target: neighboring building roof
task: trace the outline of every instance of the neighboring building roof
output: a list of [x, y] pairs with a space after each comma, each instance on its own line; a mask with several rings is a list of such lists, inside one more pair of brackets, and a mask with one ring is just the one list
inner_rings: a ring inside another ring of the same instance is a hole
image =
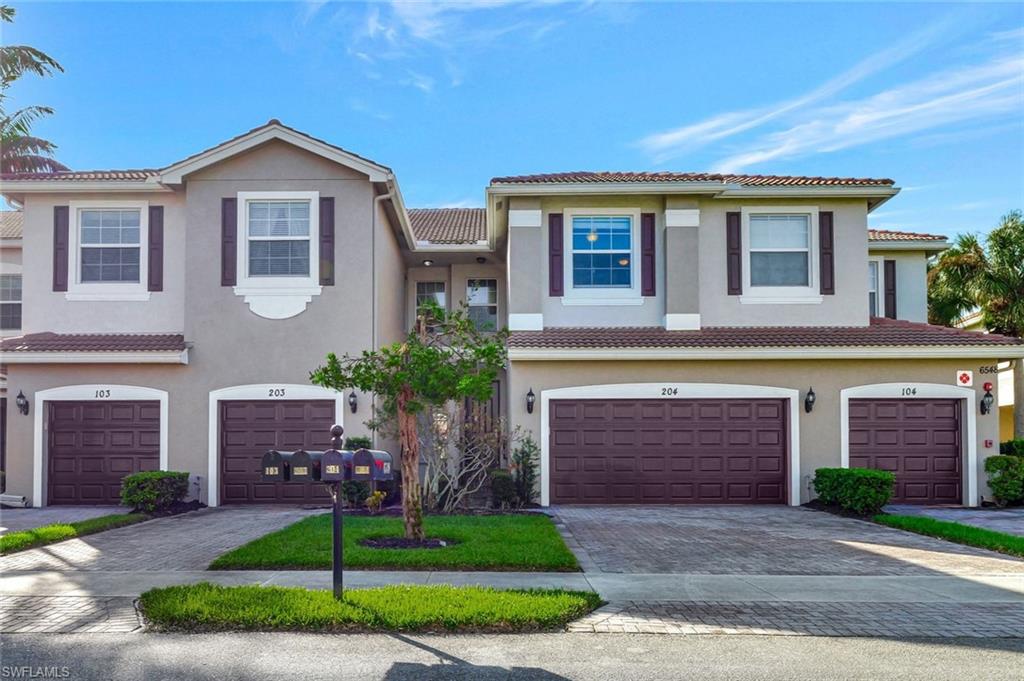
[[0, 343], [0, 352], [9, 353], [28, 353], [51, 352], [55, 353], [86, 352], [106, 353], [115, 352], [180, 352], [187, 349], [183, 334], [60, 334], [49, 332], [41, 332], [3, 339]]
[[946, 237], [939, 235], [921, 233], [886, 230], [869, 229], [869, 240], [876, 241], [946, 241]]
[[35, 180], [96, 181], [144, 181], [159, 173], [157, 169], [127, 169], [125, 170], [94, 170], [22, 173], [6, 173], [0, 174], [0, 180]]
[[978, 334], [958, 329], [884, 318], [872, 318], [868, 326], [858, 327], [708, 327], [698, 330], [670, 331], [660, 327], [553, 327], [538, 331], [515, 331], [510, 334], [509, 348], [586, 349], [656, 348], [664, 349], [812, 348], [966, 346], [1024, 346], [1024, 339], [991, 334]]
[[569, 172], [496, 177], [491, 180], [491, 184], [544, 184], [617, 183], [716, 182], [749, 186], [891, 186], [895, 183], [890, 179], [757, 175], [729, 174], [690, 172], [608, 172], [576, 171]]
[[407, 210], [412, 230], [417, 241], [422, 241], [437, 244], [454, 244], [475, 243], [487, 240], [486, 213], [485, 208], [420, 208]]
[[23, 213], [20, 211], [0, 211], [0, 238], [5, 239], [18, 239], [22, 238], [23, 226]]

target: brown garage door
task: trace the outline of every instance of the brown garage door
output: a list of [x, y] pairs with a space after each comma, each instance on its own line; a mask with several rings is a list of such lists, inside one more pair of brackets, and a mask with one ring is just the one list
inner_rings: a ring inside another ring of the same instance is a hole
[[931, 400], [919, 399], [905, 400], [862, 399], [849, 401], [849, 459], [851, 467], [877, 468], [896, 473], [896, 488], [893, 501], [901, 503], [962, 503], [962, 487], [960, 405], [959, 400]]
[[322, 483], [266, 483], [261, 481], [261, 458], [268, 449], [291, 451], [300, 449], [322, 450], [330, 447], [330, 428], [334, 422], [334, 403], [329, 400], [306, 401], [292, 400], [254, 400], [250, 401], [220, 401], [220, 473], [221, 504], [252, 503], [329, 503], [330, 499]]
[[50, 504], [119, 504], [121, 480], [126, 474], [159, 469], [160, 423], [160, 410], [158, 401], [67, 402], [56, 401], [47, 403], [48, 443], [48, 499]]
[[784, 400], [678, 400], [552, 400], [550, 416], [551, 501], [555, 503], [785, 503], [787, 439], [786, 410]]

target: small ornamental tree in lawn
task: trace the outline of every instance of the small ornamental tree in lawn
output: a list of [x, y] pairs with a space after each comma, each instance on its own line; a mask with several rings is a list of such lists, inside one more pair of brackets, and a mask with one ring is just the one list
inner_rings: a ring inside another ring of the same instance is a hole
[[393, 418], [396, 422], [401, 451], [401, 469], [403, 485], [402, 503], [406, 538], [423, 540], [421, 489], [418, 472], [419, 440], [417, 429], [417, 414], [429, 406], [439, 406], [451, 401], [468, 399], [482, 401], [490, 399], [498, 371], [506, 364], [505, 332], [480, 329], [469, 319], [466, 307], [447, 313], [435, 304], [426, 302], [418, 311], [415, 329], [402, 341], [371, 351], [365, 351], [358, 357], [328, 355], [326, 364], [311, 372], [312, 383], [340, 391], [353, 388], [375, 394], [380, 402], [378, 420]]

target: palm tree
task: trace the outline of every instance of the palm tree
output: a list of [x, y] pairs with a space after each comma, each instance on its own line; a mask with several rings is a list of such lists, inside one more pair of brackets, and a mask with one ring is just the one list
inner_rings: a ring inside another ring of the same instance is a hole
[[[928, 273], [929, 322], [951, 326], [972, 310], [980, 310], [984, 326], [991, 332], [1024, 338], [1024, 214], [1018, 209], [1005, 215], [983, 242], [975, 235], [960, 235], [951, 248], [941, 254]], [[1014, 432], [1016, 438], [1024, 438], [1024, 361], [1017, 359], [1014, 365]]]
[[[27, 46], [1, 46], [0, 51], [0, 172], [50, 172], [69, 169], [51, 157], [57, 146], [51, 142], [31, 135], [31, 126], [35, 120], [54, 113], [49, 106], [29, 106], [8, 114], [5, 105], [8, 88], [26, 72], [45, 77], [63, 69], [57, 61], [38, 49]], [[0, 6], [0, 21], [12, 24], [15, 14], [14, 7]]]

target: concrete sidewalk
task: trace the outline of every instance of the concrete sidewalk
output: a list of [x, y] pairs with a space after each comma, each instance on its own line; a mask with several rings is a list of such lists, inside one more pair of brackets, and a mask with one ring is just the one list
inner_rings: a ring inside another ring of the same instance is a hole
[[[609, 602], [640, 601], [792, 602], [985, 603], [1024, 603], [1024, 575], [845, 576], [715, 575], [578, 573], [395, 571], [351, 571], [344, 572], [346, 588], [362, 588], [394, 584], [432, 584], [477, 585], [499, 588], [552, 588], [593, 591]], [[271, 585], [326, 589], [332, 587], [330, 571], [176, 571], [128, 572], [11, 571], [0, 574], [0, 596], [53, 596], [134, 597], [151, 588], [205, 581], [225, 585]]]

